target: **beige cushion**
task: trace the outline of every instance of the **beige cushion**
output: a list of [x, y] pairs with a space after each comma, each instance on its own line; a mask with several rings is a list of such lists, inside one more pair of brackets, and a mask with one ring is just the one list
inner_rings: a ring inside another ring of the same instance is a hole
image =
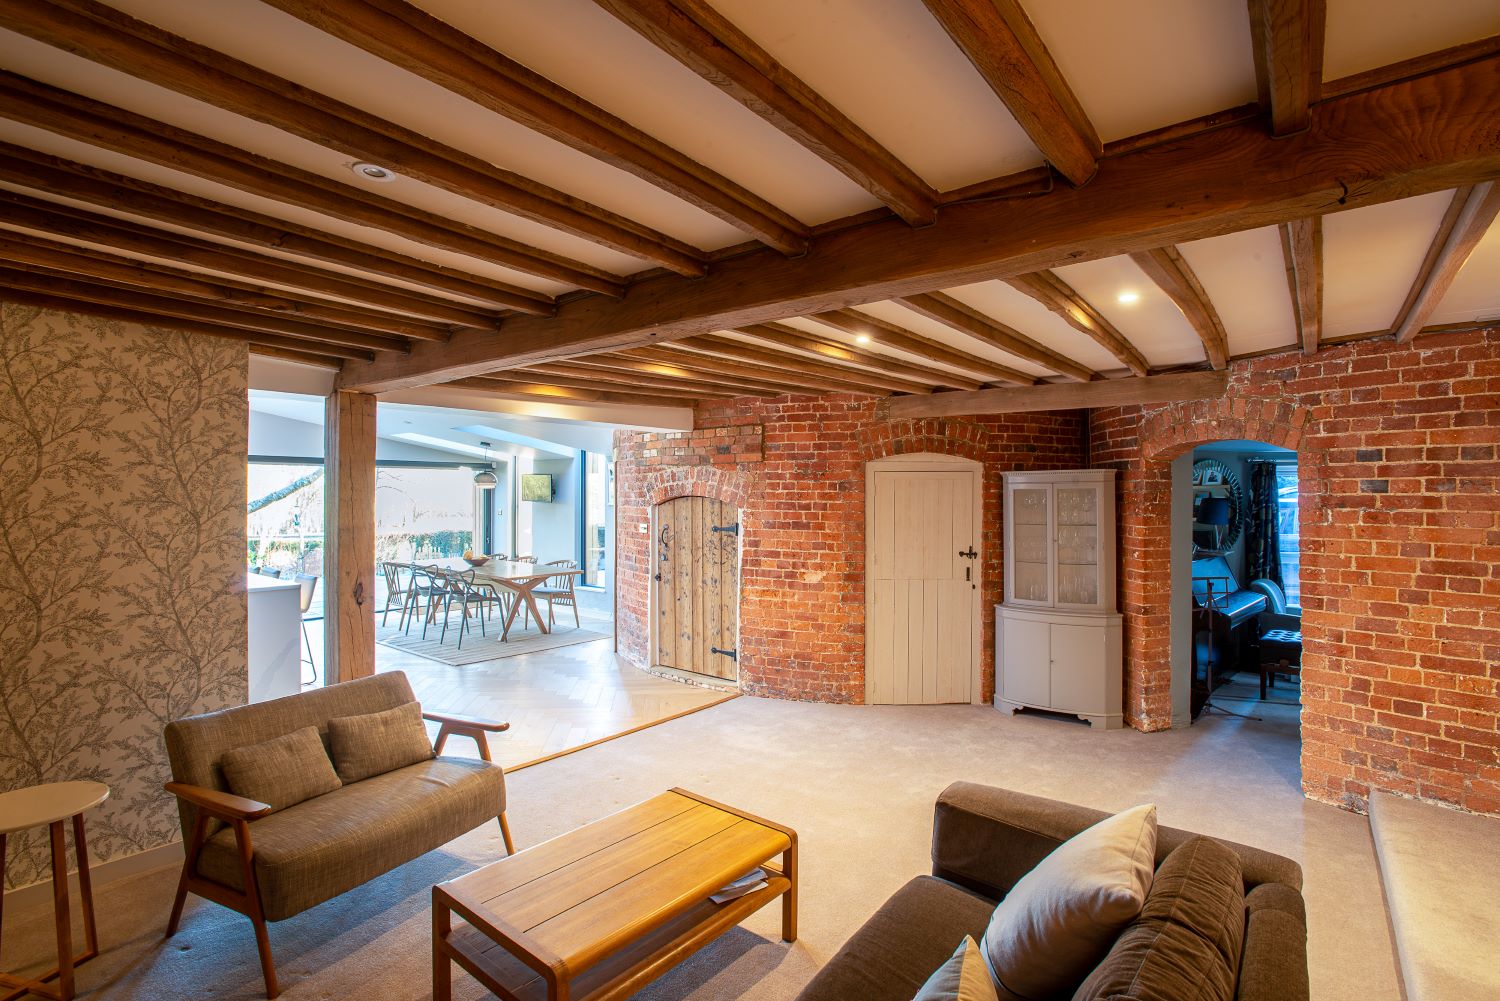
[[965, 936], [952, 957], [935, 971], [919, 991], [912, 1001], [997, 1001], [997, 993], [982, 953], [972, 936]]
[[982, 942], [1002, 998], [1035, 1001], [1070, 995], [1107, 954], [1121, 930], [1139, 915], [1153, 879], [1156, 832], [1156, 806], [1142, 805], [1101, 821], [1062, 844], [1017, 882], [996, 909]]
[[237, 795], [268, 804], [275, 810], [281, 810], [340, 788], [342, 783], [327, 755], [316, 727], [308, 726], [276, 738], [227, 751], [221, 757], [220, 764], [230, 791]]
[[339, 779], [348, 784], [433, 758], [434, 752], [421, 718], [419, 702], [411, 702], [378, 713], [329, 719], [328, 727], [331, 752]]

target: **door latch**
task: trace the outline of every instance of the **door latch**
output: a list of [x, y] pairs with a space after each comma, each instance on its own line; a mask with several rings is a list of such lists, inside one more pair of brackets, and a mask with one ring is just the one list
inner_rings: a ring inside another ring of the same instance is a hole
[[978, 554], [971, 544], [967, 550], [958, 552], [959, 556], [972, 560], [976, 558]]

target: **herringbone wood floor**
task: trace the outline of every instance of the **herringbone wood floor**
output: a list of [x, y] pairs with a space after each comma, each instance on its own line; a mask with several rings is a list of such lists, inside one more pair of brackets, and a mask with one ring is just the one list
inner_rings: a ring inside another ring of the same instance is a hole
[[[509, 769], [717, 703], [734, 695], [661, 678], [641, 671], [614, 655], [610, 638], [563, 648], [456, 667], [450, 666], [381, 645], [377, 646], [377, 671], [400, 670], [406, 672], [424, 708], [509, 721], [511, 729], [492, 738], [494, 759]], [[454, 738], [444, 753], [474, 756], [473, 742]]]

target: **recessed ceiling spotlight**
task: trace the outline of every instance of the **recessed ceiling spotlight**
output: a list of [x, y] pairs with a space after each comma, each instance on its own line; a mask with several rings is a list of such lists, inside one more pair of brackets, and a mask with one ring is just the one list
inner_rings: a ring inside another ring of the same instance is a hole
[[1132, 304], [1137, 302], [1140, 298], [1139, 293], [1132, 291], [1121, 292], [1117, 297], [1117, 301], [1122, 304]]
[[393, 182], [397, 178], [397, 174], [391, 169], [370, 162], [357, 162], [350, 165], [350, 170], [361, 179], [383, 183]]
[[856, 343], [860, 345], [868, 345], [871, 341], [871, 337], [867, 334], [858, 334], [855, 338]]

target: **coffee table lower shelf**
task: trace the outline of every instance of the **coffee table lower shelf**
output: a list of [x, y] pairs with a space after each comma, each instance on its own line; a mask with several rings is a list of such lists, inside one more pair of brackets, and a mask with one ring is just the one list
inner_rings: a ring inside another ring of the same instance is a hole
[[[571, 983], [570, 1001], [611, 1001], [628, 997], [791, 888], [791, 882], [767, 866], [767, 886], [720, 905], [706, 899], [575, 977]], [[545, 979], [483, 933], [466, 924], [454, 928], [443, 951], [490, 990], [508, 1001], [549, 1001], [548, 987]]]

